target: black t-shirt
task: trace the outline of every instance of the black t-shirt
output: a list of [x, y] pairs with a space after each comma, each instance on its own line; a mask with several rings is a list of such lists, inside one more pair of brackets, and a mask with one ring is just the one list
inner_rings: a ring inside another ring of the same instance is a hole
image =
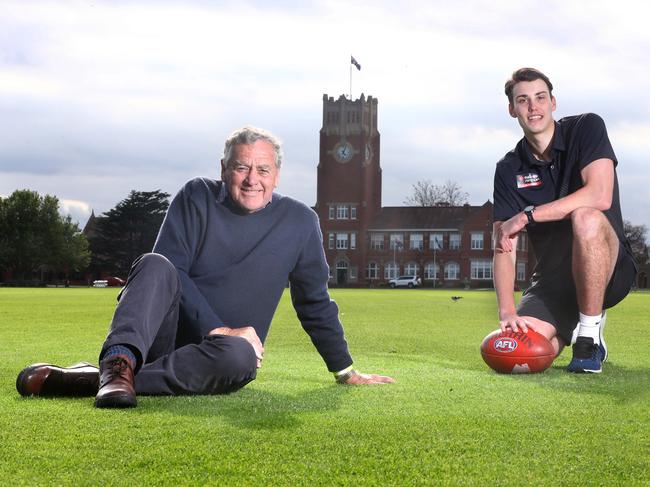
[[[493, 221], [506, 221], [529, 205], [538, 206], [558, 199], [576, 191], [583, 186], [581, 170], [593, 161], [603, 158], [610, 158], [616, 167], [618, 162], [608, 137], [604, 121], [596, 114], [589, 113], [563, 118], [556, 122], [552, 145], [552, 162], [540, 161], [534, 158], [525, 137], [497, 163], [494, 180], [494, 200]], [[564, 274], [571, 269], [566, 267], [570, 260], [572, 244], [572, 235], [570, 219], [541, 223], [526, 228], [538, 262], [534, 277], [550, 276], [557, 272]], [[620, 207], [618, 183], [615, 170], [612, 206], [604, 212], [621, 242], [626, 243]]]

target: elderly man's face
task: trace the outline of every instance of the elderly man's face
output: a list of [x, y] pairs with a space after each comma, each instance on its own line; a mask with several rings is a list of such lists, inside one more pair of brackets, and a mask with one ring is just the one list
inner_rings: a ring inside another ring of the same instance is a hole
[[252, 144], [240, 144], [233, 147], [231, 160], [226, 168], [223, 160], [221, 177], [226, 184], [230, 196], [241, 208], [250, 213], [265, 207], [271, 200], [273, 191], [279, 181], [279, 170], [276, 166], [275, 155], [272, 145], [268, 142], [263, 140], [258, 140]]

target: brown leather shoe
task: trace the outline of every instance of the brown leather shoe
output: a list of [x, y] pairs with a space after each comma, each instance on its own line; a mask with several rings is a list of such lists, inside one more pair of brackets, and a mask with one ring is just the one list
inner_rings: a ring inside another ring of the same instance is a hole
[[68, 367], [60, 367], [55, 365], [43, 363], [34, 364], [27, 367], [20, 372], [16, 381], [16, 387], [19, 393], [23, 396], [55, 397], [59, 396], [80, 397], [94, 396], [97, 392], [99, 383], [99, 369], [91, 364], [82, 362]]
[[135, 407], [137, 403], [134, 384], [134, 376], [132, 364], [125, 355], [117, 355], [110, 358], [102, 360], [100, 364], [100, 386], [95, 399], [95, 407], [102, 408], [120, 408]]

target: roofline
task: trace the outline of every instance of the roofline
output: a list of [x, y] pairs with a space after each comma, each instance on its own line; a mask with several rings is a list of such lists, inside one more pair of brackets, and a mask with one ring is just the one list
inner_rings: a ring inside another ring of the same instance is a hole
[[365, 231], [380, 231], [387, 232], [385, 231], [392, 232], [408, 231], [412, 232], [415, 231], [432, 232], [436, 231], [440, 232], [445, 231], [460, 231], [460, 228], [405, 228], [401, 229], [401, 228], [396, 229], [392, 228], [387, 228], [383, 229], [379, 228], [369, 228]]

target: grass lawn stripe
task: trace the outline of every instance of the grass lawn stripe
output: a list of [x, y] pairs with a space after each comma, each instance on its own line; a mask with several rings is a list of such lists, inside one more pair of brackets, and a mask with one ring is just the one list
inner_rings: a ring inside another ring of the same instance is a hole
[[[394, 385], [359, 388], [336, 386], [297, 320], [287, 295], [282, 298], [266, 346], [265, 362], [256, 380], [240, 392], [226, 396], [162, 398], [140, 397], [138, 409], [122, 411], [94, 410], [93, 399], [23, 399], [15, 392], [15, 376], [27, 364], [38, 361], [69, 364], [82, 360], [95, 362], [115, 305], [116, 289], [0, 289], [0, 482], [4, 485], [611, 485], [650, 485], [650, 339], [650, 293], [635, 292], [608, 314], [607, 338], [611, 356], [600, 376], [569, 375], [563, 370], [570, 358], [569, 349], [543, 374], [520, 376], [499, 375], [488, 370], [479, 355], [480, 340], [496, 326], [495, 297], [492, 291], [398, 290], [333, 290], [358, 369], [391, 375], [399, 381]], [[454, 303], [451, 295], [464, 296]]]

